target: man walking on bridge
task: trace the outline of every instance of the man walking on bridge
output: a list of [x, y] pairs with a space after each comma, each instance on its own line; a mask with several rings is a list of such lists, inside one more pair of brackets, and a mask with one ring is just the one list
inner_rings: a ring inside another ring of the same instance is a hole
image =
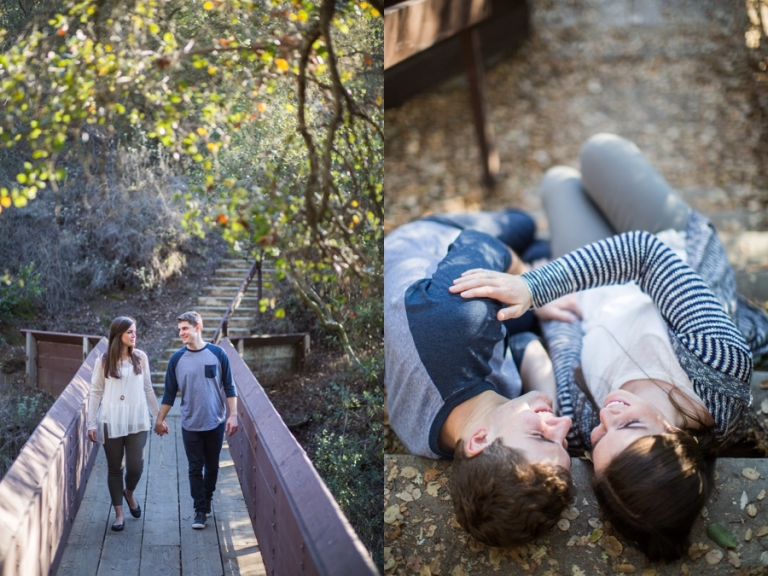
[[[179, 335], [185, 346], [171, 356], [166, 372], [165, 389], [154, 431], [165, 430], [163, 423], [179, 392], [181, 397], [181, 420], [182, 436], [189, 465], [189, 478], [191, 495], [194, 501], [195, 517], [192, 528], [203, 529], [211, 512], [211, 501], [216, 485], [224, 433], [230, 436], [237, 431], [237, 395], [232, 379], [228, 358], [222, 347], [202, 341], [202, 318], [198, 312], [185, 312], [177, 318]], [[227, 405], [230, 410], [227, 418]]]

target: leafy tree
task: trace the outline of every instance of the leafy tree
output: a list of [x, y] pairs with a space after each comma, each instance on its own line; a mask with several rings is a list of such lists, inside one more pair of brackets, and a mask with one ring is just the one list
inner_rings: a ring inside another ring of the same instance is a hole
[[0, 209], [21, 209], [41, 191], [66, 184], [73, 158], [78, 158], [87, 176], [107, 180], [110, 170], [119, 170], [119, 154], [110, 153], [117, 147], [158, 144], [162, 154], [172, 157], [189, 185], [182, 195], [187, 205], [186, 226], [201, 235], [206, 224], [218, 227], [235, 249], [275, 259], [279, 274], [284, 274], [326, 328], [337, 334], [349, 357], [359, 363], [346, 329], [359, 304], [381, 299], [382, 226], [383, 214], [382, 2], [315, 0], [284, 2], [276, 0], [71, 0], [64, 2], [37, 0], [3, 11], [0, 20], [6, 27], [0, 31], [0, 147], [21, 150], [24, 160], [13, 183], [0, 187]]

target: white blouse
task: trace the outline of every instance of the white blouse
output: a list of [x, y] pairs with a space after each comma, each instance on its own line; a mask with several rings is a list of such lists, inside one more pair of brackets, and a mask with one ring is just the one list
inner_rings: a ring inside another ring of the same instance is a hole
[[140, 375], [135, 374], [130, 359], [126, 359], [119, 366], [120, 378], [109, 377], [105, 379], [102, 364], [104, 357], [100, 357], [95, 363], [92, 377], [88, 409], [88, 430], [97, 430], [97, 438], [100, 443], [104, 443], [104, 425], [106, 423], [110, 439], [151, 429], [150, 428], [149, 412], [155, 419], [159, 411], [158, 405], [151, 382], [151, 375], [147, 356], [143, 351], [135, 350], [139, 357], [142, 371]]

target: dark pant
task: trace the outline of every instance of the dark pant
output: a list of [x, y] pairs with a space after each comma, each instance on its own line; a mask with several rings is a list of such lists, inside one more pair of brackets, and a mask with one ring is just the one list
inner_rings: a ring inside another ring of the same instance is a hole
[[115, 438], [109, 438], [106, 423], [105, 426], [105, 438], [104, 449], [108, 467], [108, 486], [113, 506], [120, 506], [123, 502], [123, 459], [125, 455], [125, 489], [132, 491], [136, 488], [143, 470], [144, 456], [144, 449], [149, 433], [145, 431]]
[[218, 475], [220, 454], [222, 448], [226, 422], [222, 422], [217, 428], [206, 431], [190, 431], [182, 428], [182, 435], [189, 466], [188, 470], [191, 496], [194, 501], [194, 507], [196, 512], [206, 511], [206, 501], [211, 500], [215, 489]]

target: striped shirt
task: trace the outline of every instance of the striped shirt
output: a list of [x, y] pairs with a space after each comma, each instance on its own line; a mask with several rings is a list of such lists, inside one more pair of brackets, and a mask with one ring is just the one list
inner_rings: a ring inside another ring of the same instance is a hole
[[[667, 325], [671, 343], [681, 366], [693, 383], [694, 390], [715, 419], [714, 433], [724, 445], [739, 439], [751, 400], [752, 350], [768, 349], [768, 317], [736, 297], [733, 274], [724, 251], [708, 222], [695, 212], [687, 227], [687, 253], [690, 266], [673, 253], [664, 243], [648, 232], [629, 232], [591, 244], [522, 276], [531, 291], [535, 308], [566, 294], [595, 287], [634, 281], [654, 301]], [[591, 448], [590, 431], [599, 424], [598, 415], [574, 380], [573, 369], [580, 364], [582, 333], [579, 320], [573, 323], [545, 322], [543, 327], [555, 371], [561, 413], [575, 419], [569, 437], [569, 446], [574, 449]], [[749, 345], [740, 329], [742, 324], [751, 329]]]

